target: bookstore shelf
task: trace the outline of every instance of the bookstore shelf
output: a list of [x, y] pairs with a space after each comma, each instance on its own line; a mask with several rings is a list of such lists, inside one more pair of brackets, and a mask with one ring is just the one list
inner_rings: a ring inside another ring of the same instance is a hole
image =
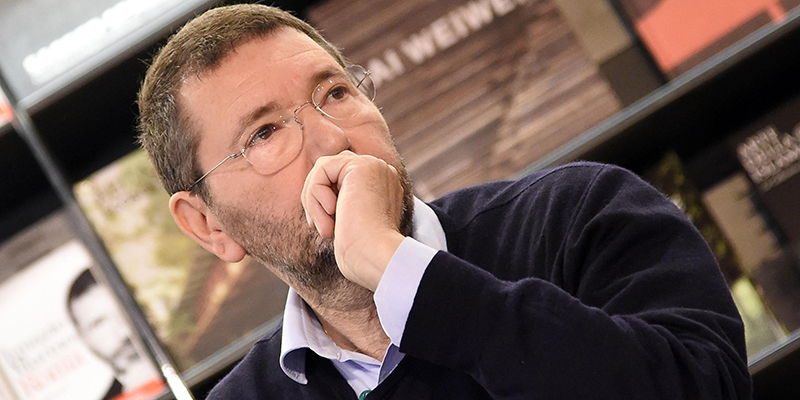
[[[690, 159], [725, 140], [739, 129], [800, 94], [800, 8], [787, 13], [784, 22], [763, 27], [739, 42], [666, 84], [535, 162], [518, 175], [579, 159], [615, 163], [641, 173], [660, 159], [667, 150], [675, 150], [683, 159]], [[136, 149], [133, 127], [136, 119], [135, 95], [147, 61], [169, 31], [196, 11], [213, 6], [217, 1], [192, 1], [144, 27], [118, 45], [94, 57], [72, 73], [42, 86], [22, 97], [17, 105], [29, 112], [53, 158], [69, 181], [79, 182]], [[0, 125], [0, 198], [0, 242], [62, 207], [62, 203], [26, 144], [8, 123]], [[750, 363], [756, 386], [756, 398], [767, 398], [770, 393], [800, 393], [800, 384], [792, 371], [800, 370], [800, 334], [798, 330], [750, 358]], [[269, 322], [186, 370], [182, 377], [194, 388], [204, 388], [240, 358], [252, 344], [272, 326]], [[310, 2], [293, 2], [288, 7], [302, 12]], [[718, 177], [731, 172], [713, 171]]]

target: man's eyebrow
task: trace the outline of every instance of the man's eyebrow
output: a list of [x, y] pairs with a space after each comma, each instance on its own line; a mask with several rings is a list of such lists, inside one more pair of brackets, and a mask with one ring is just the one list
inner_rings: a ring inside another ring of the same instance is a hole
[[314, 74], [311, 81], [313, 87], [309, 88], [309, 93], [320, 83], [324, 80], [334, 76], [347, 76], [340, 68], [330, 66]]
[[247, 127], [265, 115], [271, 113], [279, 108], [277, 103], [273, 101], [255, 108], [247, 114], [240, 118], [237, 129], [237, 134], [233, 136], [233, 141], [232, 146], [235, 147], [240, 145], [239, 140], [244, 134]]

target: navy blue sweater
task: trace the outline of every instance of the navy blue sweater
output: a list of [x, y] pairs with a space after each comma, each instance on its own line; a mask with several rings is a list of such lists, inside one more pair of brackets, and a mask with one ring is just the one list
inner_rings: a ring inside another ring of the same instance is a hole
[[[371, 399], [749, 399], [752, 388], [747, 368], [743, 326], [711, 251], [688, 219], [661, 194], [629, 172], [612, 166], [578, 163], [531, 175], [516, 182], [497, 182], [457, 191], [431, 203], [446, 232], [448, 252], [438, 252], [425, 272], [408, 319], [400, 349], [406, 356], [395, 371], [367, 397]], [[286, 377], [279, 366], [280, 329], [258, 342], [247, 356], [211, 393], [209, 399], [357, 399], [355, 393], [330, 363], [308, 351], [306, 357], [307, 385], [300, 385]]]

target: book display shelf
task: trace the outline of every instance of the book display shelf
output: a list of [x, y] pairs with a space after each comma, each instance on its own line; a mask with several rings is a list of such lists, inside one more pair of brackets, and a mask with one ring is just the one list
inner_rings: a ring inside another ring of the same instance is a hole
[[[275, 1], [321, 29], [353, 61], [373, 70], [379, 83], [377, 104], [382, 108], [422, 200], [429, 200], [456, 188], [493, 179], [505, 179], [575, 160], [607, 162], [629, 168], [654, 184], [689, 215], [714, 250], [748, 331], [748, 351], [757, 399], [800, 394], [800, 236], [800, 219], [794, 209], [800, 186], [800, 2], [784, 0], [731, 8], [709, 29], [703, 15], [727, 2], [708, 1], [703, 8], [682, 0], [427, 0]], [[179, 397], [187, 387], [198, 399], [241, 358], [253, 343], [276, 324], [288, 288], [256, 262], [222, 263], [179, 233], [166, 208], [167, 196], [135, 142], [136, 92], [152, 54], [176, 28], [192, 16], [218, 3], [212, 0], [145, 2], [94, 0], [79, 9], [52, 10], [32, 23], [33, 9], [0, 10], [0, 36], [26, 38], [0, 43], [0, 79], [5, 97], [0, 97], [0, 298], [13, 295], [16, 281], [35, 286], [35, 274], [67, 249], [82, 255], [67, 275], [70, 281], [86, 268], [115, 294], [137, 348], [165, 378], [160, 398]], [[8, 373], [8, 363], [0, 355], [0, 398], [33, 399], [56, 383], [39, 382], [36, 391], [20, 394], [19, 375]], [[58, 331], [58, 337], [77, 337], [61, 314], [49, 326], [32, 327], [31, 338]], [[679, 47], [667, 40], [676, 19], [695, 33]], [[89, 366], [111, 377], [106, 365], [94, 359]], [[24, 7], [53, 8], [55, 3], [38, 0]], [[90, 354], [74, 340], [75, 354]], [[34, 34], [25, 26], [49, 26]], [[34, 342], [22, 338], [19, 347]]]

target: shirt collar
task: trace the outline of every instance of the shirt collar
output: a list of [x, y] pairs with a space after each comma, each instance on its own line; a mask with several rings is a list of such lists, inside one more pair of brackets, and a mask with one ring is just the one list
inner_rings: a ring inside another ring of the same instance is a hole
[[[290, 287], [283, 316], [282, 341], [280, 359], [280, 366], [288, 377], [301, 384], [307, 384], [307, 379], [305, 373], [305, 351], [310, 348], [322, 357], [333, 358], [342, 351], [325, 333], [317, 319], [309, 309], [305, 301]], [[412, 237], [422, 243], [438, 250], [447, 250], [446, 239], [443, 228], [434, 211], [425, 203], [414, 196], [414, 209], [412, 229]]]

